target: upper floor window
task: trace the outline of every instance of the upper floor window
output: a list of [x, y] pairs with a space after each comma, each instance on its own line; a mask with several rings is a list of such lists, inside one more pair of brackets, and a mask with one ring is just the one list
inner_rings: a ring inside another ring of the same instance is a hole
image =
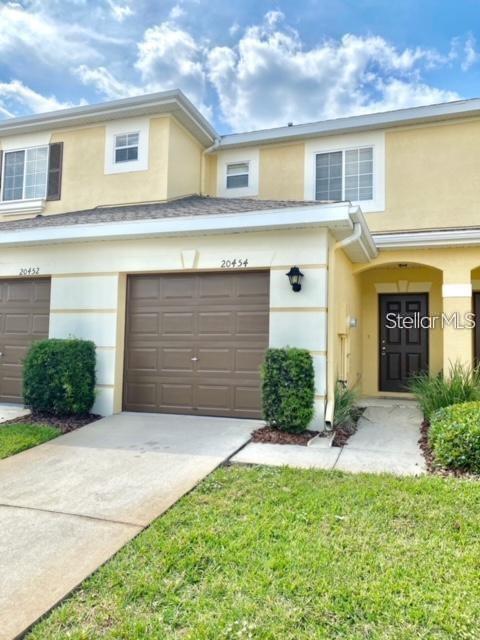
[[226, 188], [229, 189], [243, 188], [249, 186], [249, 162], [238, 162], [236, 163], [228, 163], [226, 169]]
[[373, 200], [373, 146], [316, 154], [315, 196], [317, 200], [328, 201], [337, 201], [348, 200], [353, 202]]
[[49, 150], [49, 146], [43, 146], [7, 152], [4, 155], [2, 201], [9, 201], [45, 198], [47, 190], [48, 162]]
[[129, 162], [138, 160], [139, 136], [139, 132], [131, 133], [116, 135], [115, 138], [115, 163]]

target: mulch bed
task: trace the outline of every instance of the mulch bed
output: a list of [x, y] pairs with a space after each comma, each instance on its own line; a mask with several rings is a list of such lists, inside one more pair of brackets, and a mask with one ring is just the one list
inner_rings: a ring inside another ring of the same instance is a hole
[[255, 430], [252, 434], [252, 442], [259, 443], [263, 443], [293, 445], [307, 446], [308, 442], [314, 437], [318, 435], [319, 431], [313, 431], [307, 430], [300, 433], [291, 433], [267, 426], [265, 426]]
[[456, 469], [447, 469], [437, 466], [435, 462], [435, 457], [429, 443], [428, 434], [430, 427], [428, 420], [424, 420], [421, 425], [420, 430], [421, 435], [418, 442], [421, 450], [424, 456], [428, 473], [445, 477], [453, 477], [480, 480], [480, 476], [471, 473]]
[[62, 434], [65, 434], [87, 425], [100, 419], [102, 416], [95, 414], [86, 414], [78, 416], [52, 416], [47, 414], [37, 413], [33, 413], [28, 415], [23, 416], [1, 423], [1, 426], [12, 424], [17, 424], [22, 423], [36, 425], [50, 425], [58, 428]]
[[350, 438], [357, 430], [357, 425], [358, 421], [366, 409], [363, 407], [357, 407], [353, 413], [353, 417], [352, 421], [348, 424], [334, 427], [334, 432], [332, 444], [333, 447], [341, 447], [345, 446]]

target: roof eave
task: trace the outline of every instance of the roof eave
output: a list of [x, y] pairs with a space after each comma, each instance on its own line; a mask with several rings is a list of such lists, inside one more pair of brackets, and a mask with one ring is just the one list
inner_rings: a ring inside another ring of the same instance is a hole
[[[174, 217], [133, 221], [79, 224], [66, 226], [40, 227], [3, 231], [0, 237], [0, 248], [30, 245], [40, 245], [69, 242], [85, 242], [190, 235], [207, 235], [276, 230], [311, 228], [327, 228], [338, 241], [349, 236], [353, 227], [352, 213], [357, 210], [348, 203], [251, 211], [234, 214], [223, 214]], [[362, 231], [359, 246], [351, 247], [351, 259], [356, 262], [369, 259], [366, 251], [359, 259], [358, 249], [364, 246], [370, 236], [367, 228]]]
[[22, 134], [55, 129], [62, 129], [75, 126], [84, 126], [120, 118], [135, 117], [146, 115], [163, 114], [172, 114], [196, 137], [201, 141], [204, 146], [210, 146], [218, 137], [216, 131], [204, 117], [180, 90], [173, 90], [92, 105], [70, 108], [48, 113], [9, 119], [0, 122], [0, 137]]
[[288, 142], [316, 137], [328, 136], [373, 130], [386, 129], [404, 126], [412, 126], [435, 122], [468, 117], [480, 117], [480, 99], [467, 100], [428, 106], [411, 108], [335, 119], [272, 129], [235, 134], [230, 134], [222, 136], [217, 149], [222, 150], [259, 144], [279, 142]]

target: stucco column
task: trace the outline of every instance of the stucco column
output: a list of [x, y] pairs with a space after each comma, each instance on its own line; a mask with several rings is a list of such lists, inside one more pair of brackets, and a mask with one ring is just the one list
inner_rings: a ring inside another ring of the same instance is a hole
[[473, 341], [472, 328], [468, 327], [469, 315], [472, 311], [472, 287], [470, 279], [470, 271], [461, 274], [461, 280], [458, 273], [452, 274], [445, 270], [442, 289], [443, 303], [443, 371], [447, 375], [452, 363], [459, 362], [467, 366], [471, 366], [473, 361]]

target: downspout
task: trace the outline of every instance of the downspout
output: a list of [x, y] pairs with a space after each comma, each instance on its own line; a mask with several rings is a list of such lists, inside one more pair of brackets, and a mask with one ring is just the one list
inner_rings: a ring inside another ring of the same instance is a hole
[[362, 234], [362, 227], [360, 222], [354, 222], [352, 234], [331, 246], [329, 250], [328, 270], [328, 304], [327, 327], [327, 402], [325, 412], [325, 426], [327, 430], [333, 429], [333, 424], [335, 405], [335, 364], [333, 355], [335, 350], [335, 317], [333, 312], [334, 306], [335, 257], [335, 254], [338, 249], [344, 248], [359, 240]]
[[206, 155], [216, 150], [219, 145], [221, 140], [220, 137], [216, 137], [213, 144], [202, 152], [201, 166], [200, 189], [201, 195], [204, 195], [205, 191], [205, 187], [206, 161]]

